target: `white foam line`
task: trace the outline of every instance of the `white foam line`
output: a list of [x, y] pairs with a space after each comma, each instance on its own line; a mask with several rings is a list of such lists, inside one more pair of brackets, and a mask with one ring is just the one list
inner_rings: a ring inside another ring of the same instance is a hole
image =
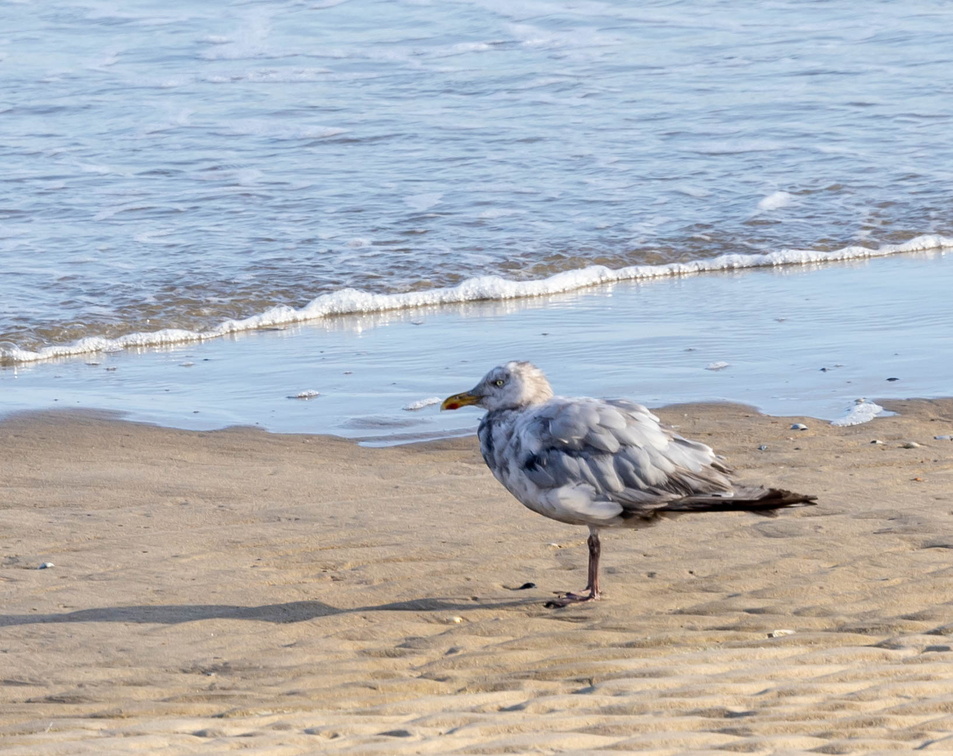
[[614, 269], [598, 266], [559, 273], [544, 279], [520, 282], [508, 280], [498, 276], [486, 276], [466, 280], [457, 286], [396, 294], [373, 294], [354, 289], [346, 289], [319, 296], [301, 309], [279, 306], [242, 320], [228, 320], [209, 330], [200, 332], [176, 329], [134, 333], [114, 339], [88, 337], [68, 345], [49, 346], [36, 351], [25, 350], [18, 347], [0, 348], [0, 361], [7, 363], [23, 363], [82, 354], [209, 340], [240, 332], [320, 319], [328, 316], [389, 311], [425, 306], [536, 297], [564, 293], [601, 284], [679, 276], [708, 272], [823, 263], [882, 257], [908, 252], [953, 249], [953, 239], [936, 235], [923, 235], [902, 244], [882, 246], [876, 249], [854, 246], [828, 252], [808, 250], [785, 250], [764, 254], [729, 254], [709, 259], [661, 265], [640, 265]]

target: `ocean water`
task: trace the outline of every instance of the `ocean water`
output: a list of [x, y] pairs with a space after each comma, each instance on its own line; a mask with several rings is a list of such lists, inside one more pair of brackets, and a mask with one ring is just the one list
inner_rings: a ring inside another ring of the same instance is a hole
[[[943, 360], [949, 309], [926, 296], [946, 274], [945, 249], [953, 248], [953, 7], [941, 2], [771, 2], [740, 4], [711, 0], [644, 2], [352, 1], [128, 2], [85, 0], [50, 3], [9, 2], [0, 9], [0, 160], [0, 411], [63, 404], [122, 409], [133, 416], [192, 427], [247, 421], [275, 429], [400, 435], [450, 432], [450, 421], [428, 418], [435, 408], [402, 409], [435, 393], [468, 387], [495, 360], [529, 356], [560, 370], [576, 392], [630, 393], [651, 378], [647, 400], [741, 399], [772, 411], [809, 409], [816, 391], [791, 391], [805, 402], [775, 408], [776, 382], [752, 357], [780, 346], [835, 354], [874, 381], [890, 362], [865, 361], [878, 329], [846, 313], [878, 312], [924, 354], [920, 372]], [[699, 296], [722, 302], [741, 282], [761, 313], [777, 308], [776, 282], [824, 293], [824, 318], [801, 317], [800, 331], [749, 332], [746, 361], [716, 372], [653, 353], [663, 373], [644, 375], [638, 360], [605, 358], [683, 329], [665, 348], [692, 349], [690, 332], [746, 333], [728, 309], [698, 308]], [[334, 355], [341, 375], [361, 372], [349, 350], [369, 364], [360, 381], [308, 381], [315, 354]], [[535, 333], [574, 332], [573, 341], [536, 343]], [[940, 371], [921, 393], [947, 391]], [[312, 399], [286, 400], [301, 391], [318, 391]], [[596, 376], [573, 365], [605, 365]], [[467, 384], [443, 386], [445, 372]]]
[[[0, 370], [0, 392], [5, 410], [98, 408], [116, 411], [129, 419], [197, 430], [245, 424], [279, 432], [320, 432], [385, 444], [472, 433], [482, 413], [474, 408], [440, 413], [439, 399], [472, 387], [489, 368], [510, 359], [531, 359], [547, 371], [557, 393], [632, 398], [652, 406], [703, 400], [743, 402], [774, 415], [809, 415], [819, 422], [855, 420], [857, 408], [867, 410], [884, 398], [951, 396], [953, 254], [936, 251], [895, 255], [879, 259], [729, 271], [615, 283], [526, 299], [476, 301], [321, 318], [273, 330], [240, 331], [215, 339], [28, 362]], [[937, 435], [953, 433], [953, 423], [937, 430]]]

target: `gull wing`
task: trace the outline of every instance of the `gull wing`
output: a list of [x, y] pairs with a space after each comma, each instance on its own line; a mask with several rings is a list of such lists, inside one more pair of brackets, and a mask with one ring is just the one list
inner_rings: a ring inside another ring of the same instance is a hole
[[586, 484], [594, 489], [596, 498], [616, 502], [629, 512], [653, 508], [673, 499], [696, 495], [723, 495], [731, 493], [730, 470], [708, 445], [685, 439], [661, 424], [658, 418], [641, 405], [623, 400], [571, 399], [557, 397], [527, 413], [521, 427], [516, 430], [521, 450], [518, 465], [529, 480], [544, 490]]

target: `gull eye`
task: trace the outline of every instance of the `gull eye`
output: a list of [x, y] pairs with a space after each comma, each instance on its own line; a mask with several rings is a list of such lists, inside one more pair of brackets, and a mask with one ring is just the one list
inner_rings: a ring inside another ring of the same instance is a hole
[[504, 386], [505, 382], [503, 379], [498, 379], [493, 382], [494, 386], [500, 387]]

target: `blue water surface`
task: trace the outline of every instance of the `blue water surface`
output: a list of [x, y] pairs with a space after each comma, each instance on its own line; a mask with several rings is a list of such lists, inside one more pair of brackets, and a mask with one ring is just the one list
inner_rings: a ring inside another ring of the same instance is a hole
[[351, 286], [381, 293], [450, 285], [485, 272], [526, 280], [595, 264], [618, 266], [794, 248], [835, 249], [854, 243], [876, 246], [930, 233], [952, 235], [953, 7], [946, 3], [677, 0], [646, 2], [361, 1], [119, 2], [108, 0], [64, 0], [53, 3], [6, 3], [0, 11], [0, 161], [0, 346], [27, 348], [173, 327], [200, 330], [283, 303], [299, 307], [318, 295]]

